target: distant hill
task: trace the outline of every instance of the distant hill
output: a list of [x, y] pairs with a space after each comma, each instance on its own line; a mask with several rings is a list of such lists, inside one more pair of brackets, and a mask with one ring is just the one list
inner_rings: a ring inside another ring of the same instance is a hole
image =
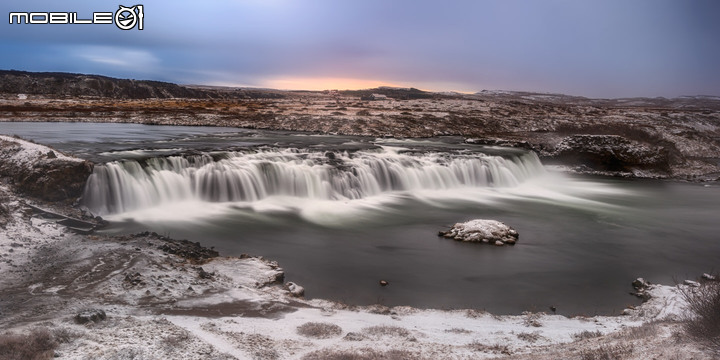
[[[286, 91], [270, 89], [228, 87], [200, 85], [180, 85], [168, 82], [145, 80], [121, 79], [98, 75], [52, 72], [33, 72], [10, 70], [0, 70], [0, 93], [38, 95], [57, 98], [100, 98], [123, 99], [181, 98], [192, 99], [271, 99], [291, 97], [298, 93], [333, 93], [326, 91]], [[459, 98], [503, 102], [520, 105], [539, 104], [626, 107], [643, 107], [689, 109], [720, 109], [720, 96], [685, 96], [672, 99], [660, 98], [641, 98], [595, 99], [569, 95], [515, 91], [485, 90], [472, 94], [430, 92], [414, 88], [384, 87], [358, 90], [343, 90], [336, 92], [342, 95], [363, 98], [375, 94], [380, 94], [395, 100], [434, 99]]]
[[664, 108], [685, 109], [720, 109], [720, 97], [714, 96], [683, 96], [675, 98], [654, 97], [614, 98], [602, 99], [551, 93], [540, 93], [521, 91], [484, 90], [467, 96], [482, 99], [489, 99], [495, 101], [506, 101], [527, 104], [538, 104], [542, 103], [560, 105], [570, 105], [595, 106], [621, 108], [636, 107]]
[[230, 90], [193, 88], [166, 82], [145, 80], [119, 79], [105, 76], [54, 72], [30, 72], [10, 70], [0, 70], [0, 93], [30, 94], [63, 97], [86, 97], [124, 99], [173, 98], [192, 98], [201, 99], [224, 98], [272, 98], [283, 97], [281, 93], [257, 90], [235, 89]]
[[377, 88], [358, 90], [346, 90], [340, 91], [343, 95], [350, 96], [356, 96], [361, 97], [368, 96], [372, 94], [381, 94], [393, 99], [400, 100], [423, 99], [440, 97], [444, 96], [438, 93], [429, 92], [413, 88], [400, 88], [383, 86]]

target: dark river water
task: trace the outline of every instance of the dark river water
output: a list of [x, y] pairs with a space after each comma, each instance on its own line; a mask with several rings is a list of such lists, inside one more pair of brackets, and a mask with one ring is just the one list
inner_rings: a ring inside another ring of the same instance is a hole
[[[254, 254], [277, 260], [286, 271], [286, 280], [304, 285], [307, 297], [337, 300], [352, 304], [406, 305], [433, 308], [478, 308], [501, 314], [516, 314], [526, 310], [545, 311], [552, 305], [565, 315], [615, 314], [639, 301], [629, 295], [631, 281], [640, 276], [652, 282], [668, 284], [718, 269], [720, 254], [720, 187], [715, 184], [573, 176], [543, 168], [534, 155], [512, 149], [488, 148], [462, 144], [462, 138], [411, 140], [376, 139], [220, 128], [76, 123], [0, 123], [0, 133], [16, 134], [96, 162], [109, 164], [97, 167], [82, 203], [112, 222], [106, 233], [152, 231], [213, 246], [224, 255]], [[437, 232], [457, 222], [478, 218], [499, 219], [520, 232], [518, 245], [501, 247], [452, 241], [437, 236]], [[391, 284], [385, 288], [377, 284], [382, 278]]]

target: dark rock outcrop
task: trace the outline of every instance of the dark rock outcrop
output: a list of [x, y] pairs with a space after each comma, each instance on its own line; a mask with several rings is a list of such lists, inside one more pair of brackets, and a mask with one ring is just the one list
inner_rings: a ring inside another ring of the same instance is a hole
[[642, 291], [646, 290], [650, 285], [650, 283], [643, 278], [638, 278], [632, 282], [632, 285], [635, 290]]
[[650, 293], [647, 291], [651, 286], [650, 282], [647, 281], [643, 278], [638, 278], [631, 283], [636, 292], [631, 292], [630, 294], [639, 298], [644, 302], [648, 301], [651, 297]]
[[670, 170], [670, 161], [669, 152], [666, 148], [659, 146], [651, 146], [615, 135], [573, 135], [565, 138], [558, 144], [552, 157], [557, 161], [570, 166], [585, 166], [595, 171], [620, 172], [649, 171], [660, 174], [668, 174]]
[[82, 193], [87, 178], [92, 172], [93, 165], [87, 161], [80, 162], [58, 161], [39, 161], [33, 169], [25, 169], [17, 173], [15, 177], [19, 190], [29, 195], [49, 201], [60, 201], [79, 197]]
[[93, 169], [93, 163], [65, 156], [59, 156], [49, 148], [21, 140], [4, 137], [0, 142], [0, 176], [9, 177], [17, 190], [27, 195], [49, 201], [59, 201], [76, 199], [81, 195], [86, 181]]
[[[162, 236], [155, 233], [144, 232], [135, 236], [152, 236], [164, 241], [164, 243], [157, 248], [166, 253], [177, 255], [194, 263], [201, 264], [219, 256], [219, 254], [215, 249], [202, 247], [199, 242], [193, 242], [186, 240], [177, 240]], [[210, 274], [200, 268], [199, 275], [202, 278]]]
[[106, 314], [104, 310], [98, 309], [87, 309], [82, 311], [75, 315], [74, 319], [76, 323], [81, 324], [92, 322], [96, 323], [102, 321], [106, 319]]
[[304, 296], [305, 289], [303, 287], [292, 282], [287, 282], [283, 287], [289, 294], [295, 297], [300, 297]]
[[527, 141], [521, 140], [511, 140], [499, 138], [468, 138], [463, 141], [468, 144], [484, 145], [489, 146], [493, 146], [512, 147], [521, 148], [529, 150], [534, 150], [532, 146]]

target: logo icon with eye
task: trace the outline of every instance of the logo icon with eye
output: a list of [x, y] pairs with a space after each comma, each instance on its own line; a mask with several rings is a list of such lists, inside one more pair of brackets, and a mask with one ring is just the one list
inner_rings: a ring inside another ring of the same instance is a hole
[[144, 12], [143, 14], [144, 6], [142, 5], [137, 5], [130, 7], [126, 7], [120, 4], [118, 9], [115, 14], [115, 23], [118, 28], [122, 30], [129, 30], [137, 25], [139, 30], [143, 30], [143, 22]]

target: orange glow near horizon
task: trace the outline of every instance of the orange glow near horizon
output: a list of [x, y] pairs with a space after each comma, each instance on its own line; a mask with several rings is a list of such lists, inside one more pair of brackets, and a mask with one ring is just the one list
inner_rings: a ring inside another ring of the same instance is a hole
[[269, 79], [262, 84], [262, 87], [287, 90], [352, 90], [374, 88], [382, 86], [390, 86], [399, 87], [403, 85], [376, 80], [345, 78], [308, 78], [291, 77], [287, 78]]
[[424, 91], [434, 92], [451, 91], [460, 93], [471, 94], [479, 91], [469, 87], [465, 84], [452, 82], [417, 82], [413, 83], [401, 82], [390, 82], [378, 80], [351, 78], [331, 77], [274, 77], [264, 79], [251, 83], [239, 83], [223, 81], [209, 81], [201, 84], [212, 86], [237, 87], [260, 88], [283, 90], [306, 90], [311, 91], [334, 90], [359, 90], [370, 89], [385, 86], [403, 88], [415, 88]]

